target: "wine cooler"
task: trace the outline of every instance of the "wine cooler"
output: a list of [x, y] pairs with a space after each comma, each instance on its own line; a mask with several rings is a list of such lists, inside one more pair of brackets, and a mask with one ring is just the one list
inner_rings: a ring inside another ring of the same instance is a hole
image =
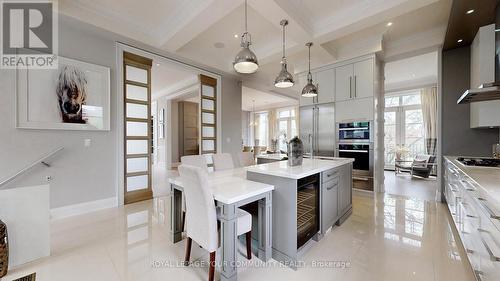
[[297, 248], [301, 247], [319, 231], [319, 184], [320, 186], [319, 174], [309, 176], [298, 180], [297, 201]]

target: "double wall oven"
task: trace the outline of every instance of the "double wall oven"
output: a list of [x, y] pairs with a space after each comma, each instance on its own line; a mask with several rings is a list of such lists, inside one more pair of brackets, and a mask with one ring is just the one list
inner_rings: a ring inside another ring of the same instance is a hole
[[354, 122], [337, 123], [336, 129], [337, 135], [337, 147], [336, 151], [338, 157], [352, 158], [355, 160], [353, 164], [353, 187], [359, 189], [370, 191], [374, 191], [373, 180], [373, 162], [374, 158], [373, 143], [373, 126], [372, 121], [358, 121]]

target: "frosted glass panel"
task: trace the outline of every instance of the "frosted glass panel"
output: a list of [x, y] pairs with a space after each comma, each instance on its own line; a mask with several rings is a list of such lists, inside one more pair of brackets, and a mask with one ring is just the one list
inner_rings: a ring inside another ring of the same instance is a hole
[[215, 104], [213, 100], [207, 99], [202, 99], [202, 109], [209, 110], [215, 110]]
[[148, 175], [143, 175], [141, 176], [127, 177], [126, 182], [127, 180], [127, 191], [131, 191], [143, 189], [147, 189], [148, 187]]
[[148, 152], [148, 140], [127, 140], [127, 154], [147, 154]]
[[203, 150], [206, 151], [211, 151], [215, 150], [215, 144], [214, 140], [205, 140], [201, 141], [203, 142]]
[[211, 153], [209, 154], [204, 154], [206, 161], [206, 162], [208, 165], [213, 164], [213, 154]]
[[215, 115], [211, 113], [209, 113], [203, 112], [202, 115], [202, 123], [209, 124], [214, 124], [215, 122]]
[[133, 85], [127, 84], [126, 87], [126, 94], [127, 99], [132, 99], [136, 100], [147, 101], [148, 99], [148, 95], [147, 88]]
[[146, 106], [148, 105], [127, 103], [126, 106], [127, 117], [134, 118], [140, 118], [147, 119], [148, 117], [148, 107]]
[[202, 94], [203, 96], [214, 97], [214, 88], [211, 86], [206, 85], [202, 85]]
[[215, 128], [213, 127], [208, 127], [204, 126], [203, 128], [202, 126], [202, 137], [208, 138], [213, 137], [215, 137]]
[[148, 123], [144, 122], [132, 122], [128, 121], [126, 122], [127, 130], [127, 136], [147, 136], [148, 134]]
[[143, 83], [146, 84], [148, 83], [148, 77], [147, 70], [128, 65], [126, 67], [126, 80]]
[[144, 158], [133, 158], [127, 159], [127, 173], [141, 172], [148, 171], [148, 158]]

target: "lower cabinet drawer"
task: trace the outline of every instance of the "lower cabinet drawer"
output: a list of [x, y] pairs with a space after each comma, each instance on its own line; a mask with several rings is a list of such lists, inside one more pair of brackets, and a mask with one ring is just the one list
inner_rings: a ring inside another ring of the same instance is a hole
[[322, 173], [322, 182], [324, 183], [330, 181], [339, 176], [339, 169], [333, 169], [326, 171]]

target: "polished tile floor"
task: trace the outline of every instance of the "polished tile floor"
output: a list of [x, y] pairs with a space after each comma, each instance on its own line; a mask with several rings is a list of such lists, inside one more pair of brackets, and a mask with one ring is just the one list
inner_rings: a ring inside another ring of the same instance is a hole
[[385, 182], [385, 190], [387, 194], [399, 195], [416, 198], [424, 200], [431, 201], [439, 199], [438, 194], [437, 181], [435, 178], [427, 179], [412, 177], [409, 173], [404, 173], [396, 175], [393, 171], [385, 171], [384, 175], [385, 177], [384, 184]]
[[[250, 264], [243, 265], [239, 270], [239, 280], [361, 280], [394, 280], [459, 281], [474, 280], [473, 274], [464, 258], [464, 253], [454, 240], [447, 212], [443, 204], [408, 197], [379, 195], [375, 198], [354, 194], [354, 213], [342, 226], [334, 228], [319, 242], [315, 242], [303, 258], [304, 266], [295, 271], [272, 261], [263, 266], [255, 256]], [[169, 234], [169, 219], [170, 201], [168, 196], [152, 200], [52, 222], [52, 256], [13, 270], [3, 280], [11, 280], [32, 272], [37, 272], [37, 281], [73, 281], [86, 280], [90, 281], [137, 280], [206, 280], [208, 253], [198, 247], [193, 247], [192, 260], [197, 261], [196, 266], [184, 267], [178, 266], [184, 254], [184, 242], [172, 244]], [[247, 261], [241, 255], [239, 261]]]

